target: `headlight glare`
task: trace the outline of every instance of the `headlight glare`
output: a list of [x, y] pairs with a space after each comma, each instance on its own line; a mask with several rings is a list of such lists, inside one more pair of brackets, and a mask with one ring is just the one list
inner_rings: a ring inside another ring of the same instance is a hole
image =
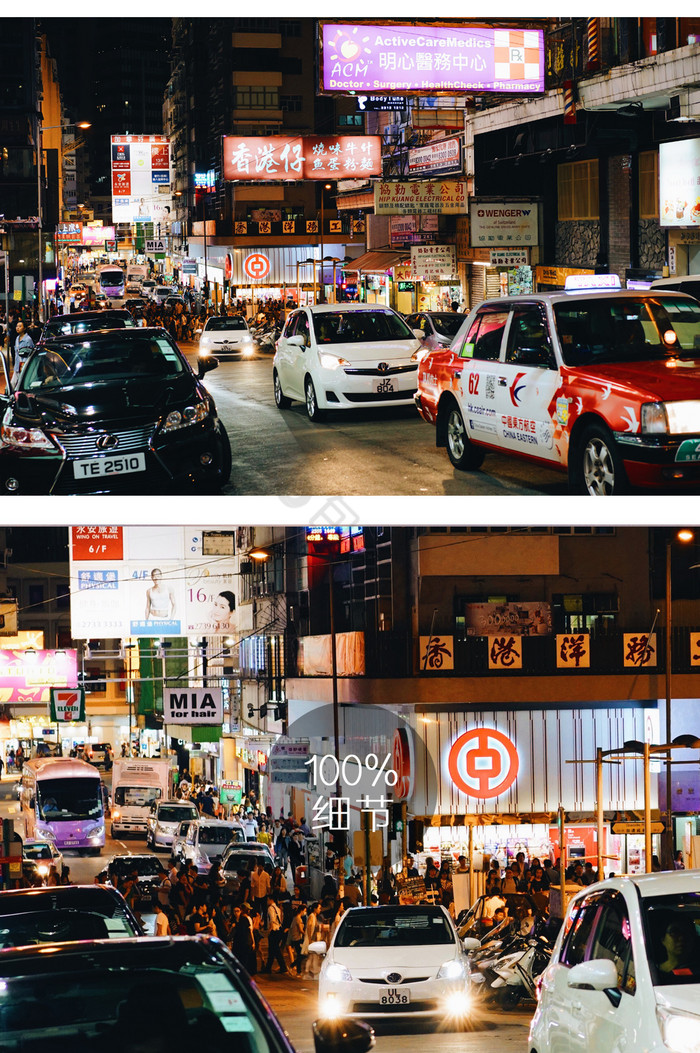
[[437, 974], [437, 979], [446, 979], [451, 980], [464, 978], [466, 974], [465, 964], [457, 959], [452, 959], [442, 964]]
[[696, 1015], [674, 1011], [657, 1006], [657, 1015], [664, 1043], [671, 1053], [700, 1053], [700, 1034], [698, 1028], [700, 1017]]
[[349, 970], [344, 966], [338, 963], [329, 963], [324, 970], [324, 975], [325, 979], [332, 983], [341, 982], [348, 982], [352, 981], [352, 976]]

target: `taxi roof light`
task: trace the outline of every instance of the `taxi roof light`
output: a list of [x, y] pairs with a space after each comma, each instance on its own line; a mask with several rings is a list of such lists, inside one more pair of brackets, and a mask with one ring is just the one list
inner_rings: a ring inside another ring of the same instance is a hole
[[621, 288], [620, 277], [616, 274], [580, 274], [576, 275], [568, 275], [565, 279], [565, 291], [593, 290], [598, 289], [608, 290]]

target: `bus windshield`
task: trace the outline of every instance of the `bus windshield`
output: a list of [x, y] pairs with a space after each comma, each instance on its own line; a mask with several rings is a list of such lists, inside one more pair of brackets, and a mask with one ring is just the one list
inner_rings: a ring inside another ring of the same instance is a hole
[[47, 779], [39, 781], [37, 785], [37, 795], [40, 817], [48, 822], [88, 819], [96, 819], [103, 815], [102, 799], [99, 779], [77, 777], [68, 779]]

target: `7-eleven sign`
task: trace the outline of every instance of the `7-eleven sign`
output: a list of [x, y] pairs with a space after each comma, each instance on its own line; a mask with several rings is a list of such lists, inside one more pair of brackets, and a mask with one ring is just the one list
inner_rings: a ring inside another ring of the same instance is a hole
[[58, 722], [85, 721], [85, 695], [84, 688], [51, 688], [51, 720]]

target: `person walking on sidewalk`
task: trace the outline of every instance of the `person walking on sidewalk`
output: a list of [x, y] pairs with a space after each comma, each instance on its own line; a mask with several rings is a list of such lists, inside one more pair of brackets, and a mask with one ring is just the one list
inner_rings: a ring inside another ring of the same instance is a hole
[[268, 932], [268, 951], [266, 964], [260, 972], [271, 973], [274, 959], [278, 962], [280, 974], [289, 972], [283, 955], [282, 944], [284, 934], [282, 925], [283, 919], [282, 911], [279, 905], [279, 896], [275, 894], [271, 899], [267, 912]]
[[303, 959], [302, 948], [305, 936], [306, 916], [306, 905], [302, 902], [296, 909], [290, 927], [288, 941], [294, 956], [293, 965], [299, 978], [302, 974]]

